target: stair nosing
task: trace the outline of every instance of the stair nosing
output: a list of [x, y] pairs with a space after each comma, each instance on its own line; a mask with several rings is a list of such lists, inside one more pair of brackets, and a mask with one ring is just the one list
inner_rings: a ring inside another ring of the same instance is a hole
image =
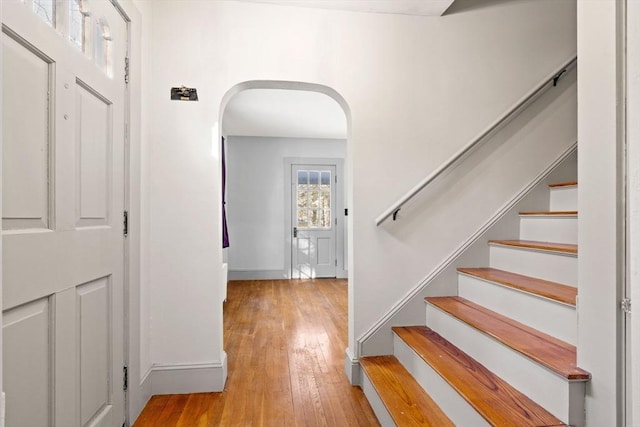
[[[441, 426], [443, 421], [442, 417], [449, 419], [451, 427], [455, 425], [433, 399], [426, 390], [424, 390], [411, 374], [400, 362], [396, 357], [392, 355], [387, 356], [366, 356], [360, 358], [361, 365], [364, 372], [385, 408], [394, 422], [399, 425], [406, 420], [399, 418], [394, 408], [390, 407], [391, 402], [386, 400], [385, 393], [379, 388], [379, 384], [371, 377], [372, 371], [369, 371], [369, 364], [373, 364], [380, 359], [390, 359], [399, 364], [403, 371], [403, 375], [405, 373], [413, 378], [412, 390], [403, 387], [403, 390], [409, 399], [418, 403], [417, 400], [426, 400], [428, 412], [439, 410], [436, 416], [437, 420], [431, 420], [439, 423]], [[400, 382], [403, 379], [397, 376], [397, 371], [395, 368], [392, 372], [396, 381]], [[417, 397], [415, 387], [419, 388], [418, 393], [422, 393], [419, 399], [415, 399]], [[422, 410], [421, 414], [426, 414]]]
[[[509, 247], [513, 248], [558, 254], [561, 255], [571, 256], [575, 257], [578, 253], [578, 249], [577, 245], [554, 242], [546, 242], [527, 240], [507, 239], [509, 240], [488, 240], [489, 245]], [[565, 248], [558, 246], [559, 245], [565, 246]]]
[[[443, 358], [442, 352], [446, 353], [455, 365], [462, 366], [458, 360], [445, 351], [446, 348], [456, 350], [469, 364], [474, 366], [474, 372], [480, 372], [488, 378], [501, 385], [503, 389], [508, 390], [510, 396], [524, 400], [518, 402], [517, 408], [527, 409], [530, 413], [533, 406], [543, 410], [545, 417], [550, 417], [549, 421], [554, 420], [552, 424], [546, 423], [541, 425], [550, 426], [565, 426], [560, 420], [537, 403], [509, 384], [503, 379], [492, 372], [483, 365], [453, 344], [441, 335], [426, 326], [412, 326], [410, 327], [392, 327], [393, 332], [431, 368], [438, 375], [451, 387], [491, 425], [496, 425], [494, 421], [484, 408], [483, 408], [461, 389], [460, 378], [448, 375], [443, 371], [442, 366], [438, 366], [437, 361]], [[405, 339], [405, 334], [412, 334], [410, 330], [418, 330], [422, 340], [432, 343], [441, 350], [438, 354], [438, 358], [433, 361], [428, 360], [430, 351], [424, 352]], [[477, 384], [482, 388], [488, 388], [486, 384], [473, 376]], [[432, 339], [433, 336], [438, 337], [442, 340], [443, 344]], [[464, 371], [471, 375], [470, 370], [465, 368]], [[537, 413], [536, 417], [542, 421], [542, 417]], [[538, 427], [542, 424], [534, 424]], [[527, 403], [526, 407], [522, 403]]]
[[[559, 304], [565, 305], [572, 308], [576, 308], [575, 297], [572, 301], [566, 298], [548, 293], [537, 292], [529, 286], [513, 283], [520, 279], [532, 280], [541, 282], [548, 286], [559, 286], [578, 290], [576, 287], [538, 278], [524, 275], [504, 270], [488, 267], [481, 268], [458, 268], [457, 273], [482, 281], [511, 289], [515, 291], [524, 293]], [[474, 274], [474, 271], [484, 271], [504, 273], [512, 277], [513, 281], [502, 280], [495, 278], [482, 277], [480, 274]]]
[[520, 333], [525, 333], [537, 337], [539, 340], [547, 342], [549, 347], [553, 346], [563, 352], [569, 351], [568, 347], [572, 347], [575, 355], [575, 346], [572, 345], [550, 335], [537, 330], [472, 302], [461, 297], [426, 297], [425, 301], [478, 331], [510, 348], [568, 381], [586, 381], [590, 379], [591, 375], [586, 371], [580, 368], [575, 364], [569, 369], [563, 369], [540, 355], [526, 349], [522, 346], [506, 337], [493, 332], [457, 315], [436, 303], [445, 299], [452, 299], [486, 316], [492, 317], [495, 320], [507, 325], [511, 329], [518, 329]]
[[570, 187], [574, 187], [578, 185], [578, 182], [576, 181], [569, 181], [565, 182], [551, 184], [548, 184], [548, 187], [551, 188], [557, 188]]
[[525, 217], [556, 217], [569, 218], [578, 217], [578, 211], [524, 211], [519, 213], [519, 215]]

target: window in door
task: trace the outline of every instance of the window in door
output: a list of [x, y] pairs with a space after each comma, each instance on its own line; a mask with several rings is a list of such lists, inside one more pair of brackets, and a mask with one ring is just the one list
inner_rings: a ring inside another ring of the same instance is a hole
[[53, 0], [33, 0], [33, 12], [46, 22], [48, 24], [55, 28], [56, 26], [55, 13], [56, 15], [56, 2]]
[[297, 191], [296, 189], [297, 208], [296, 222], [298, 230], [311, 229], [331, 229], [331, 171], [307, 170], [298, 170], [297, 175]]
[[86, 47], [86, 21], [88, 20], [89, 14], [85, 0], [71, 0], [69, 4], [69, 39], [71, 43], [81, 51], [85, 53]]

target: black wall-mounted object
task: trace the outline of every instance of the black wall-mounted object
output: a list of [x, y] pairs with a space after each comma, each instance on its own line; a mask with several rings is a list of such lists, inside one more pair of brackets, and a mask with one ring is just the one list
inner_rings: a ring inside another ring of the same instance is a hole
[[192, 101], [198, 101], [197, 90], [194, 88], [188, 88], [184, 86], [179, 87], [175, 87], [171, 88], [171, 100]]

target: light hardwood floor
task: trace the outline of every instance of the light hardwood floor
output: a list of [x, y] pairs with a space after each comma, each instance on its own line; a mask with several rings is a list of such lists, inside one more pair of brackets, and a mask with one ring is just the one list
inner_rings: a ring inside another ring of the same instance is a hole
[[236, 281], [229, 282], [228, 298], [224, 311], [225, 320], [224, 329], [225, 348], [228, 356], [228, 377], [224, 393], [153, 396], [133, 427], [269, 426], [379, 426], [378, 422], [360, 388], [351, 386], [344, 373], [344, 351], [347, 346], [347, 284], [345, 280], [322, 279], [318, 280]]

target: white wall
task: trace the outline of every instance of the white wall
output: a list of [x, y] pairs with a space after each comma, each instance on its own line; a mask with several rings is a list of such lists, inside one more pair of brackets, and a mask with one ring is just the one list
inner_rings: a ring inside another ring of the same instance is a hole
[[[527, 0], [515, 2], [494, 2], [444, 17], [420, 17], [354, 13], [235, 2], [153, 1], [154, 47], [152, 77], [152, 106], [153, 138], [151, 205], [151, 316], [153, 323], [151, 354], [154, 363], [173, 365], [217, 361], [223, 358], [221, 312], [218, 279], [222, 260], [219, 205], [219, 159], [211, 156], [212, 132], [224, 94], [238, 83], [254, 80], [286, 80], [328, 85], [342, 95], [351, 109], [347, 172], [353, 182], [349, 221], [354, 244], [350, 248], [350, 307], [349, 346], [353, 352], [357, 338], [474, 230], [511, 190], [493, 189], [497, 195], [488, 205], [469, 207], [467, 215], [419, 223], [401, 233], [384, 232], [374, 226], [374, 220], [384, 209], [471, 139], [537, 83], [575, 53], [575, 1]], [[199, 88], [200, 102], [169, 102], [169, 87], [182, 84]]]
[[622, 176], [619, 166], [622, 136], [617, 124], [620, 117], [619, 106], [623, 104], [618, 91], [620, 66], [617, 43], [617, 36], [619, 31], [617, 9], [623, 2], [589, 1], [578, 1], [578, 54], [579, 60], [578, 101], [578, 120], [579, 152], [578, 163], [579, 198], [579, 240], [578, 364], [593, 375], [587, 387], [586, 406], [586, 419], [589, 426], [621, 425], [623, 420], [619, 416], [620, 386], [618, 370], [621, 366], [617, 352], [621, 337], [618, 325], [620, 311], [618, 307], [621, 294], [623, 250], [624, 241], [622, 230], [623, 213], [621, 204]]
[[[285, 211], [285, 166], [284, 159], [294, 157], [344, 159], [346, 154], [346, 140], [318, 139], [271, 138], [231, 136], [226, 139], [227, 165], [227, 218], [231, 244], [228, 251], [229, 278], [285, 278], [289, 273], [285, 255], [285, 215], [290, 215], [290, 210]], [[345, 181], [341, 176], [340, 185]]]

